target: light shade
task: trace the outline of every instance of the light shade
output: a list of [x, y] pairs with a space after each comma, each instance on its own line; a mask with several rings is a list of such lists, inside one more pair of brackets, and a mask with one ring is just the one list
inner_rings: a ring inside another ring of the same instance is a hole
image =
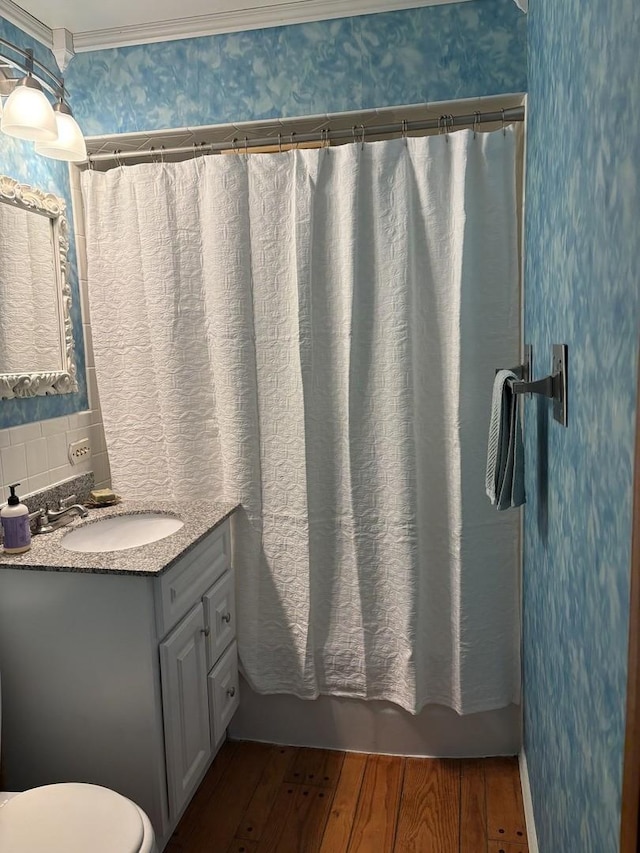
[[0, 126], [3, 132], [11, 136], [34, 141], [44, 141], [56, 139], [57, 134], [56, 119], [51, 105], [38, 82], [29, 75], [20, 81], [5, 103]]
[[53, 107], [57, 129], [57, 136], [53, 141], [36, 142], [35, 149], [38, 154], [55, 159], [70, 161], [83, 161], [87, 159], [86, 144], [81, 130], [66, 104], [60, 101]]

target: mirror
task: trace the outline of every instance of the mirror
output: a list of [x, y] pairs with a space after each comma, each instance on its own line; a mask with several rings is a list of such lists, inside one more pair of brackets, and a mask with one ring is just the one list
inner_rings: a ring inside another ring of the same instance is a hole
[[7, 398], [69, 393], [78, 390], [71, 313], [71, 289], [67, 280], [68, 228], [63, 199], [5, 176], [0, 176], [0, 398]]

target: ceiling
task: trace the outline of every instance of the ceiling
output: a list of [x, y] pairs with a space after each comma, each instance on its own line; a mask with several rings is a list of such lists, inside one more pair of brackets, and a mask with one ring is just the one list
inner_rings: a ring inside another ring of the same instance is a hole
[[183, 0], [178, 4], [173, 0], [59, 0], [20, 0], [20, 6], [11, 0], [0, 0], [0, 15], [51, 46], [53, 31], [72, 33], [75, 52], [128, 45], [321, 20], [431, 5], [437, 5], [468, 0], [285, 0], [281, 2], [267, 0]]
[[65, 0], [53, 4], [48, 0], [21, 0], [20, 5], [34, 16], [52, 28], [66, 28], [73, 33], [108, 28], [115, 28], [176, 19], [178, 11], [181, 19], [212, 14], [222, 15], [232, 12], [240, 12], [249, 19], [255, 10], [270, 6], [283, 5], [290, 7], [291, 14], [295, 15], [295, 7], [310, 5], [302, 0], [296, 0], [283, 4], [275, 4], [270, 0], [249, 0], [239, 3], [234, 0], [185, 0], [176, 5], [175, 0], [111, 0], [107, 3], [96, 0]]

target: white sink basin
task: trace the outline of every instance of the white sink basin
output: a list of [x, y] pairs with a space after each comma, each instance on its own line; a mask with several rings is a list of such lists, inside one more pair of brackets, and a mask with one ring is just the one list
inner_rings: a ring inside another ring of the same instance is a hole
[[75, 552], [92, 553], [124, 550], [148, 544], [170, 536], [184, 526], [184, 522], [177, 518], [165, 514], [148, 512], [150, 513], [126, 514], [110, 517], [86, 524], [66, 534], [61, 541], [62, 547]]

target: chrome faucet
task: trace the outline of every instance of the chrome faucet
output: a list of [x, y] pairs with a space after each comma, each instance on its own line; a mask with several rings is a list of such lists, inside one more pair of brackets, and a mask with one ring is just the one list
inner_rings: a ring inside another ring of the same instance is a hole
[[43, 509], [31, 514], [30, 518], [36, 520], [36, 528], [35, 533], [45, 533], [52, 532], [70, 523], [74, 517], [78, 517], [85, 518], [88, 514], [87, 508], [80, 504], [75, 503], [67, 505], [71, 500], [76, 500], [76, 496], [73, 495], [65, 500], [61, 500], [58, 510], [50, 510], [47, 506]]

